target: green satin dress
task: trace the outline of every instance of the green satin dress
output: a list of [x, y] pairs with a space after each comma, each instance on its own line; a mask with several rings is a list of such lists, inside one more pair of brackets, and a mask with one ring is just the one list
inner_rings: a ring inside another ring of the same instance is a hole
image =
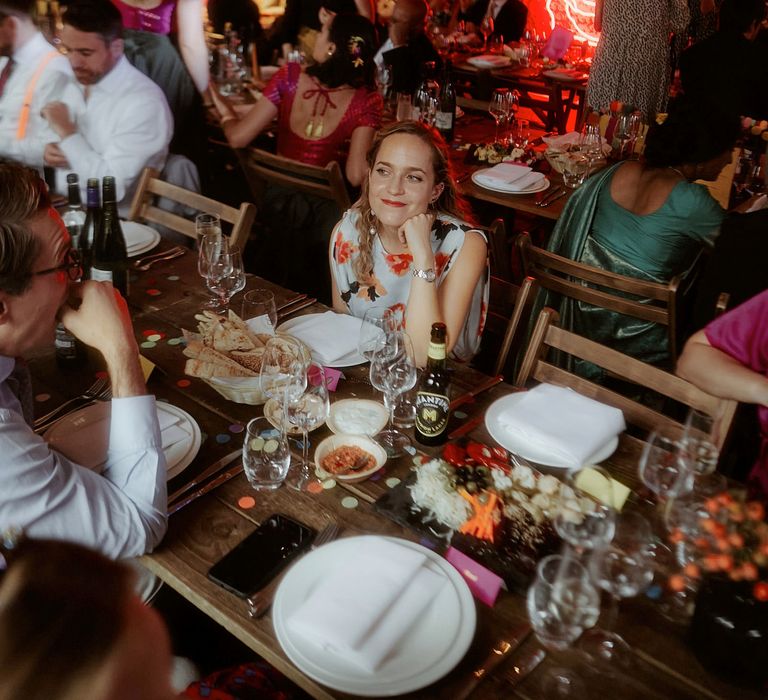
[[[682, 181], [675, 186], [662, 206], [651, 214], [637, 215], [618, 205], [611, 197], [610, 188], [613, 177], [620, 163], [593, 176], [571, 197], [550, 238], [548, 250], [568, 258], [613, 272], [650, 281], [667, 283], [676, 275], [691, 268], [703, 246], [710, 245], [717, 234], [724, 212], [704, 186]], [[665, 327], [655, 323], [647, 322], [569, 299], [543, 290], [537, 301], [534, 320], [545, 304], [560, 312], [560, 326], [648, 363], [669, 367], [668, 333]], [[598, 380], [595, 366], [581, 363], [571, 369]]]

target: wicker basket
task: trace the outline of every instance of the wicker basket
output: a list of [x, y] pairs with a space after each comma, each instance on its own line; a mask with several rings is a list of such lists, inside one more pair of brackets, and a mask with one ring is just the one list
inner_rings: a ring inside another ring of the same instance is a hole
[[202, 380], [225, 398], [234, 402], [239, 403], [253, 405], [259, 405], [264, 404], [267, 398], [261, 390], [259, 377], [245, 377], [243, 378], [221, 379], [204, 379]]

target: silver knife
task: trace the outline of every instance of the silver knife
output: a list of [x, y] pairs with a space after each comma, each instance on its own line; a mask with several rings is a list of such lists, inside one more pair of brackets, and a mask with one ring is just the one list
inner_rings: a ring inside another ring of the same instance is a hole
[[538, 205], [542, 208], [545, 208], [552, 204], [555, 201], [563, 197], [567, 194], [567, 190], [564, 189], [564, 190], [544, 203], [545, 204]]
[[300, 294], [288, 300], [281, 305], [276, 308], [277, 313], [278, 312], [282, 311], [291, 306], [307, 298], [308, 294]]
[[317, 299], [311, 297], [288, 309], [278, 313], [278, 320], [283, 320], [287, 317], [316, 303]]
[[546, 656], [546, 652], [541, 647], [527, 654], [521, 659], [517, 661], [512, 665], [512, 669], [506, 674], [506, 679], [508, 683], [507, 690], [514, 688], [541, 663]]
[[194, 479], [168, 496], [168, 503], [174, 503], [178, 498], [202, 483], [208, 478], [240, 457], [242, 453], [242, 448], [232, 451], [220, 459], [213, 463]]
[[182, 499], [168, 506], [168, 516], [172, 515], [207, 493], [237, 476], [243, 472], [243, 466], [241, 462], [239, 464], [211, 479], [197, 490]]
[[549, 192], [544, 195], [536, 202], [537, 206], [544, 206], [547, 201], [551, 198], [560, 193], [564, 189], [558, 185]]
[[480, 666], [473, 670], [469, 676], [459, 687], [454, 696], [454, 700], [464, 700], [469, 697], [479, 684], [514, 651], [520, 646], [531, 633], [531, 626], [527, 622], [516, 627], [510, 635], [505, 635], [505, 639], [498, 640]]

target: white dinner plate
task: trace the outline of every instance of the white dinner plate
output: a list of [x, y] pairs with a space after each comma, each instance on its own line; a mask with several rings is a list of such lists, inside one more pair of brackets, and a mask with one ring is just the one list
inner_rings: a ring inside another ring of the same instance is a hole
[[[43, 436], [52, 447], [72, 461], [95, 470], [99, 469], [106, 458], [109, 433], [109, 419], [111, 415], [111, 401], [97, 401], [96, 403], [69, 414], [50, 427]], [[168, 469], [167, 476], [169, 480], [181, 473], [194, 459], [201, 445], [201, 431], [196, 421], [185, 411], [168, 403], [157, 401], [158, 416], [162, 413], [168, 414], [163, 419], [171, 422], [177, 418], [175, 426], [181, 429], [188, 436], [164, 449]], [[88, 429], [86, 440], [77, 439], [77, 432]]]
[[544, 191], [550, 187], [550, 182], [546, 177], [531, 187], [523, 190], [512, 190], [507, 187], [490, 185], [478, 180], [477, 176], [491, 169], [487, 168], [476, 171], [472, 174], [471, 178], [474, 183], [480, 187], [496, 192], [514, 195], [526, 195]]
[[395, 696], [420, 689], [438, 680], [451, 671], [464, 656], [474, 636], [476, 621], [475, 603], [466, 582], [455, 568], [440, 556], [419, 544], [395, 538], [386, 538], [402, 546], [417, 550], [426, 556], [431, 570], [446, 577], [451, 585], [444, 585], [423, 616], [406, 635], [395, 650], [374, 673], [368, 672], [342, 656], [334, 654], [289, 629], [286, 621], [310, 595], [322, 577], [348, 562], [361, 545], [360, 539], [373, 540], [374, 536], [343, 538], [310, 552], [289, 569], [279, 586], [274, 601], [272, 615], [277, 638], [287, 656], [304, 673], [315, 680], [338, 691], [369, 697]]
[[[547, 467], [569, 468], [542, 448], [532, 446], [518, 436], [512, 434], [505, 430], [499, 419], [501, 414], [523, 398], [526, 392], [516, 392], [500, 398], [489, 406], [485, 415], [485, 422], [486, 428], [493, 439], [504, 448], [526, 459]], [[598, 464], [612, 455], [618, 446], [619, 438], [615, 436], [583, 463], [587, 465]]]
[[147, 225], [132, 221], [121, 221], [121, 228], [125, 239], [128, 257], [135, 257], [151, 250], [160, 242], [161, 237], [158, 231]]
[[471, 57], [467, 59], [467, 63], [478, 68], [497, 68], [506, 66], [510, 64], [512, 58], [496, 54], [484, 54], [477, 56]]
[[[350, 367], [366, 363], [367, 359], [359, 353], [356, 347], [352, 351], [330, 363], [321, 363], [325, 366], [335, 368]], [[311, 318], [324, 315], [320, 313], [308, 314], [287, 320], [278, 327], [278, 331], [282, 333], [291, 333], [292, 329]], [[320, 362], [315, 353], [315, 349], [310, 347], [316, 361]], [[333, 329], [329, 327], [329, 333], [334, 333]]]
[[584, 72], [573, 69], [553, 69], [542, 73], [543, 76], [553, 79], [566, 82], [581, 82], [587, 80], [589, 76]]

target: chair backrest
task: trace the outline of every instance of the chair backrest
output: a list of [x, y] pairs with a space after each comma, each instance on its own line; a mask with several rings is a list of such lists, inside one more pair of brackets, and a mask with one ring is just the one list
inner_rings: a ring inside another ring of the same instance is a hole
[[256, 213], [256, 206], [251, 203], [243, 203], [238, 209], [178, 186], [159, 179], [157, 171], [146, 167], [141, 176], [128, 216], [129, 220], [143, 220], [159, 224], [194, 239], [197, 237], [194, 221], [160, 208], [155, 203], [155, 197], [167, 198], [194, 210], [219, 216], [221, 220], [232, 224], [230, 239], [231, 244], [243, 250], [247, 242]]
[[741, 147], [733, 148], [733, 150], [731, 162], [724, 167], [715, 181], [696, 180], [695, 183], [704, 185], [708, 189], [711, 196], [726, 210], [729, 208], [731, 189], [735, 173], [737, 163], [741, 154]]
[[346, 211], [351, 204], [342, 173], [338, 163], [334, 161], [323, 167], [303, 163], [255, 148], [237, 150], [239, 160], [254, 197], [259, 201], [264, 183], [268, 182], [280, 185], [309, 194], [335, 201], [342, 211]]
[[619, 378], [650, 389], [663, 396], [719, 419], [712, 436], [719, 448], [726, 439], [738, 402], [714, 397], [681, 378], [595, 342], [560, 328], [556, 324], [559, 315], [553, 310], [546, 307], [540, 314], [524, 356], [516, 381], [517, 386], [524, 386], [532, 379], [568, 387], [584, 395], [622, 410], [627, 423], [649, 431], [665, 426], [681, 428], [680, 422], [649, 407], [576, 375], [546, 361], [546, 354], [550, 347], [599, 366]]
[[486, 331], [483, 335], [501, 333], [501, 339], [493, 371], [494, 375], [504, 374], [510, 355], [514, 358], [522, 350], [536, 290], [535, 280], [527, 276], [519, 286], [491, 276], [489, 308], [486, 319]]
[[496, 218], [488, 228], [483, 227], [488, 236], [490, 265], [491, 274], [509, 282], [512, 278], [511, 252], [504, 222], [502, 218]]
[[525, 274], [534, 278], [539, 285], [545, 289], [592, 305], [643, 320], [657, 323], [667, 326], [669, 330], [669, 351], [673, 360], [677, 359], [678, 341], [678, 310], [680, 303], [678, 291], [691, 277], [691, 273], [675, 276], [667, 285], [622, 275], [571, 260], [533, 245], [527, 233], [520, 233], [515, 241], [522, 260]]

